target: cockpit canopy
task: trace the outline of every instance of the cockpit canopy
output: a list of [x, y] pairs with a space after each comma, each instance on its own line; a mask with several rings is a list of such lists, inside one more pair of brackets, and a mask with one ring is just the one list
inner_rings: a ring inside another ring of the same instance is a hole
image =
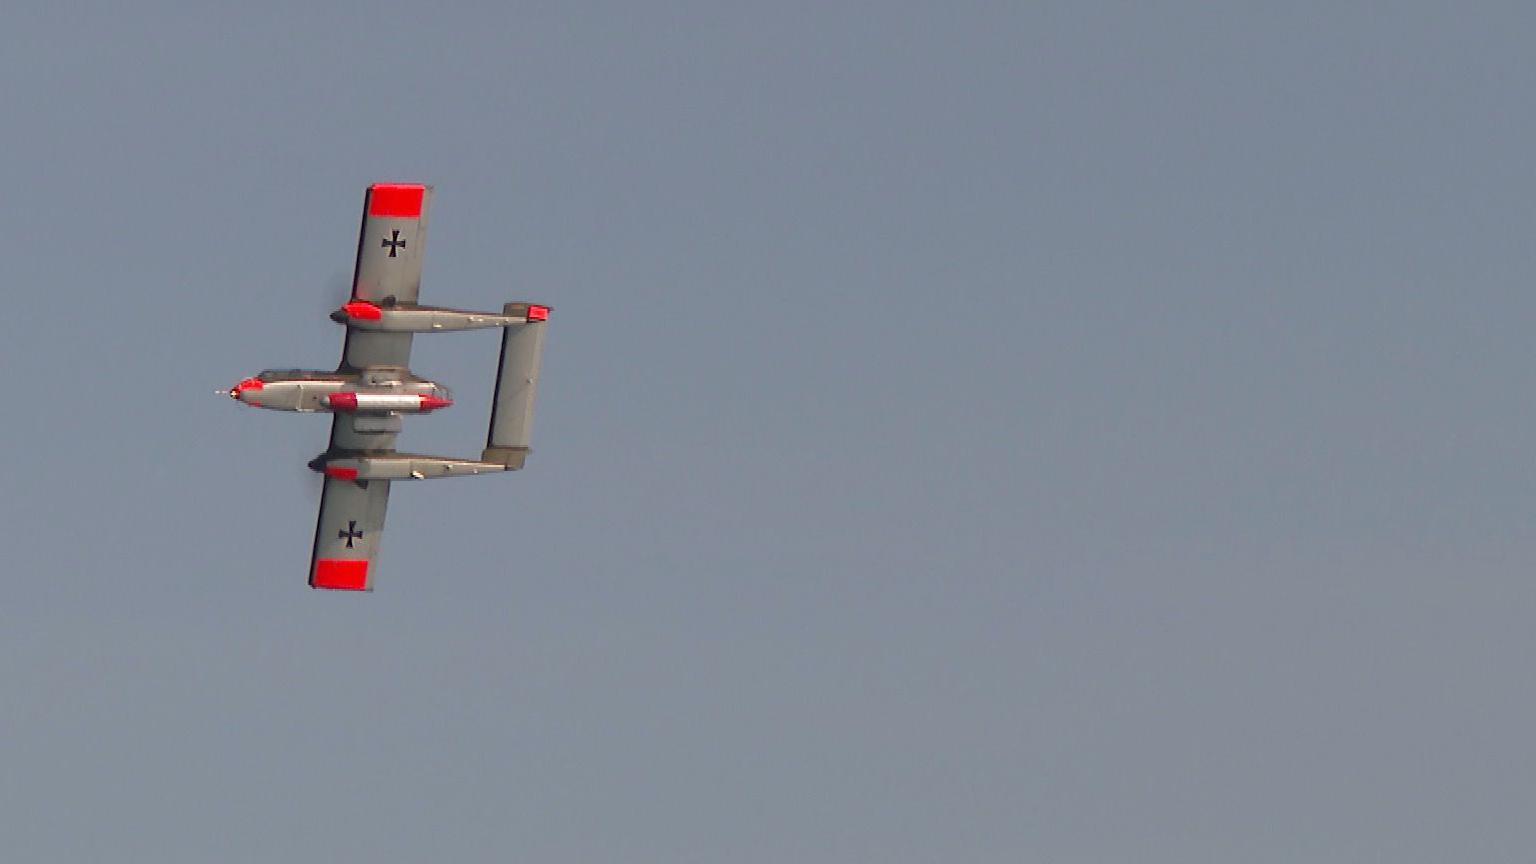
[[332, 380], [337, 377], [335, 373], [297, 369], [273, 369], [271, 370], [264, 370], [254, 377], [263, 382], [286, 381]]

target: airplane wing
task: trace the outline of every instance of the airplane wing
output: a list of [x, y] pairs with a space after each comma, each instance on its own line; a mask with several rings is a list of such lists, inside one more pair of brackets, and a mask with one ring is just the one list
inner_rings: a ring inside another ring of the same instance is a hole
[[369, 591], [372, 587], [372, 565], [376, 559], [385, 518], [390, 485], [389, 481], [359, 481], [328, 477], [325, 482], [319, 514], [309, 581], [310, 587], [337, 590]]
[[[375, 184], [367, 189], [355, 269], [352, 299], [380, 305], [415, 304], [419, 296], [431, 187], [417, 184]], [[384, 366], [406, 367], [409, 361], [411, 335], [407, 333], [365, 332], [348, 329], [342, 365], [356, 369]]]
[[[431, 187], [417, 184], [374, 184], [366, 193], [351, 299], [381, 305], [416, 304], [419, 294]], [[371, 570], [384, 526], [390, 482], [386, 481], [358, 482], [347, 477], [327, 476], [322, 497], [311, 564], [310, 586], [342, 590], [371, 590]], [[412, 338], [410, 333], [347, 330], [341, 370], [363, 371], [384, 367], [408, 367]], [[335, 415], [328, 454], [392, 452], [400, 424], [399, 417], [367, 417], [339, 413]]]

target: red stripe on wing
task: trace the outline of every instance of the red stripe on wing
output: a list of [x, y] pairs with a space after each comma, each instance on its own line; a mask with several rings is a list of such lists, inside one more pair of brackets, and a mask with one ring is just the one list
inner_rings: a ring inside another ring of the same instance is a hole
[[324, 589], [361, 591], [367, 589], [367, 573], [369, 564], [367, 560], [320, 559], [317, 563], [311, 583], [311, 587]]
[[418, 184], [376, 184], [371, 187], [369, 199], [369, 215], [374, 217], [415, 218], [421, 215], [426, 186]]

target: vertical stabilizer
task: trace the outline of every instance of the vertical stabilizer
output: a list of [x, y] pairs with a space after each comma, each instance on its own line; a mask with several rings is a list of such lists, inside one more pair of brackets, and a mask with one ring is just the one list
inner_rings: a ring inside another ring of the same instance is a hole
[[521, 468], [528, 453], [535, 400], [549, 307], [524, 303], [508, 303], [504, 310], [507, 315], [526, 315], [527, 323], [507, 326], [504, 330], [497, 380], [493, 400], [487, 445], [482, 455], [482, 461], [503, 464], [511, 471]]

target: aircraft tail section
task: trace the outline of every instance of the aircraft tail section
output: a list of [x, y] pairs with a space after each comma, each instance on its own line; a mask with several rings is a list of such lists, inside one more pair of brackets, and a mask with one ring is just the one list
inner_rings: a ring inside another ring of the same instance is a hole
[[504, 315], [527, 314], [527, 323], [505, 326], [486, 449], [482, 453], [481, 461], [503, 465], [509, 470], [521, 469], [530, 450], [530, 435], [549, 307], [523, 303], [508, 303]]

